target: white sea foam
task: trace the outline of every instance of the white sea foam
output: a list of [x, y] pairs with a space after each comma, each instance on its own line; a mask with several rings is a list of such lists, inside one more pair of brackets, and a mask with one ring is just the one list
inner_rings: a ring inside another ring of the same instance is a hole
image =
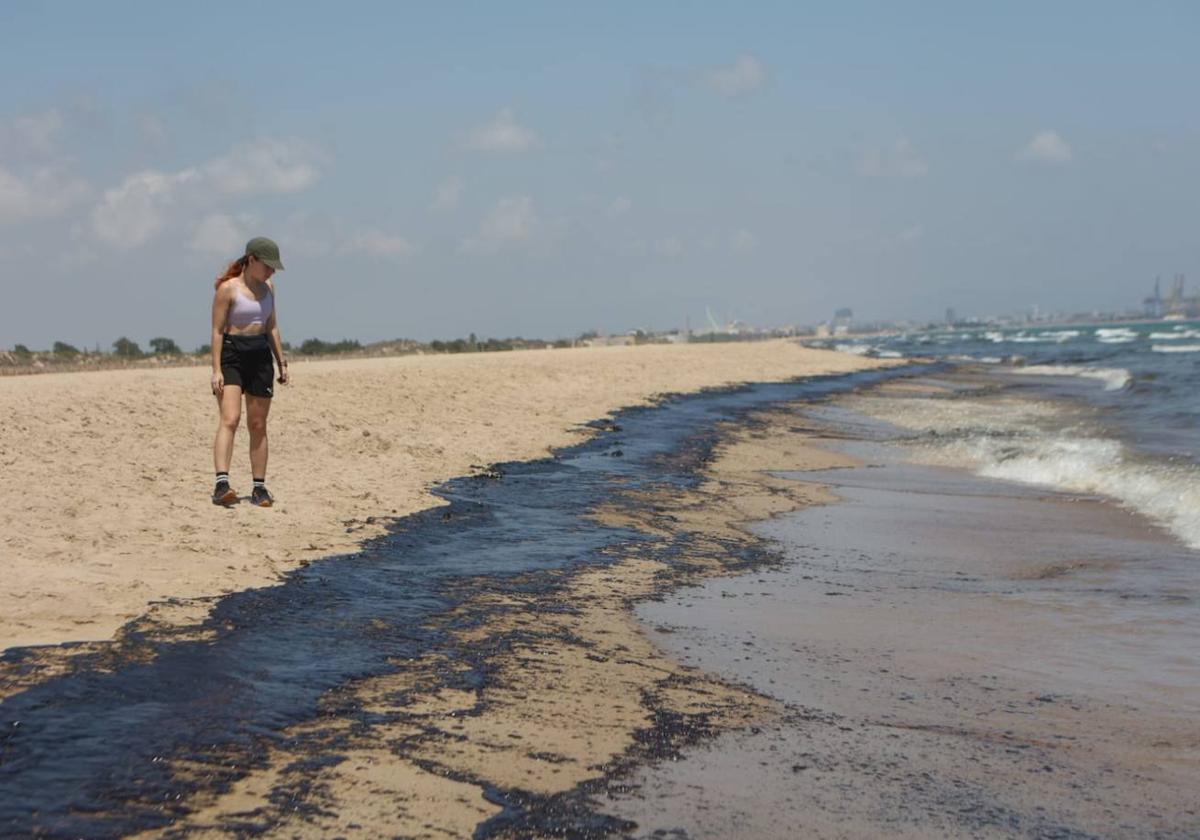
[[984, 333], [982, 337], [994, 343], [1064, 343], [1080, 336], [1081, 332], [1077, 330], [1052, 330], [1033, 333], [1023, 331], [1012, 333], [1007, 333], [992, 331]]
[[1193, 469], [1133, 462], [1118, 441], [1100, 438], [1059, 435], [1021, 441], [1021, 446], [1013, 448], [1012, 441], [985, 441], [974, 445], [981, 475], [1066, 490], [1106, 495], [1166, 526], [1191, 547], [1200, 548], [1200, 475]]
[[1117, 328], [1097, 328], [1094, 333], [1099, 339], [1110, 338], [1118, 338], [1123, 337], [1136, 339], [1138, 334], [1133, 330], [1126, 327], [1119, 327]]
[[1001, 357], [991, 356], [986, 356], [976, 357], [967, 355], [955, 354], [947, 356], [947, 360], [970, 363], [993, 364], [1000, 364], [1004, 361]]
[[1200, 352], [1200, 344], [1194, 344], [1192, 345], [1152, 345], [1152, 351], [1159, 353], [1185, 353]]
[[858, 408], [926, 436], [912, 447], [919, 460], [942, 465], [967, 467], [984, 476], [1073, 492], [1106, 496], [1166, 527], [1187, 545], [1200, 549], [1200, 470], [1193, 466], [1150, 462], [1137, 459], [1118, 440], [1102, 437], [1079, 423], [1063, 409], [1049, 404], [1022, 400], [932, 400], [894, 399], [861, 399]]
[[1131, 378], [1130, 373], [1126, 370], [1118, 368], [1092, 368], [1079, 366], [1061, 365], [1035, 365], [1018, 369], [1020, 374], [1046, 375], [1055, 376], [1073, 376], [1099, 380], [1103, 382], [1105, 390], [1111, 391], [1120, 390], [1127, 386]]
[[840, 352], [848, 353], [858, 355], [868, 355], [873, 349], [867, 345], [839, 343], [834, 345], [834, 350]]
[[1200, 338], [1200, 330], [1186, 330], [1178, 326], [1175, 331], [1169, 332], [1153, 332], [1149, 334], [1149, 339], [1154, 340], [1175, 340], [1196, 338]]

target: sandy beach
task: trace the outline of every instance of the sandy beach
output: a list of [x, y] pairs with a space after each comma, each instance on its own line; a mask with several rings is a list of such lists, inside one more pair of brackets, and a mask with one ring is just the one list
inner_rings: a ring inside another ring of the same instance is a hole
[[[344, 493], [337, 511], [288, 500], [273, 510], [210, 508], [204, 482], [158, 508], [160, 522], [135, 505], [143, 563], [195, 566], [148, 597], [127, 585], [123, 605], [91, 619], [114, 635], [74, 645], [9, 650], [0, 673], [0, 708], [12, 729], [0, 738], [0, 826], [63, 835], [510, 838], [550, 837], [1191, 836], [1198, 817], [1186, 793], [1197, 777], [1193, 728], [1195, 681], [1186, 621], [1147, 623], [1142, 613], [1180, 602], [1192, 556], [1153, 523], [1103, 502], [979, 479], [964, 471], [907, 464], [881, 442], [894, 400], [949, 398], [947, 373], [843, 379], [723, 391], [595, 418], [668, 392], [738, 381], [731, 349], [764, 380], [860, 368], [874, 363], [775, 343], [734, 348], [665, 348], [336, 363], [306, 366], [313, 389], [370, 395], [369, 405], [335, 413], [328, 396], [296, 402], [288, 431], [310, 452], [303, 475], [275, 482], [279, 492], [318, 475], [370, 477], [369, 494]], [[249, 543], [272, 563], [206, 560], [203, 544]], [[1102, 600], [1100, 593], [1128, 594], [1147, 563], [1168, 600]], [[44, 603], [79, 613], [96, 595], [41, 582]], [[144, 380], [199, 406], [165, 370]], [[422, 452], [398, 437], [416, 428], [437, 442]], [[64, 416], [97, 417], [79, 399], [59, 406]], [[55, 539], [44, 529], [24, 542], [51, 550]], [[169, 515], [191, 543], [165, 537]], [[436, 404], [456, 421], [426, 418]], [[126, 560], [126, 583], [143, 583]]]
[[[8, 499], [5, 632], [7, 646], [87, 640], [84, 644], [26, 649], [6, 661], [1, 697], [10, 717], [58, 674], [74, 674], [90, 684], [169, 654], [179, 643], [203, 651], [213, 634], [268, 615], [199, 624], [221, 595], [276, 583], [281, 575], [378, 538], [392, 518], [446, 502], [428, 493], [431, 484], [491, 463], [543, 457], [549, 449], [616, 429], [581, 424], [665, 393], [858, 370], [881, 363], [774, 342], [759, 345], [667, 347], [340, 362], [297, 366], [297, 386], [284, 392], [273, 429], [278, 507], [219, 509], [209, 505], [206, 461], [212, 422], [203, 369], [44, 376], [2, 382], [15, 422], [5, 429], [4, 458], [32, 492]], [[391, 658], [385, 675], [350, 681], [322, 697], [316, 719], [281, 729], [274, 737], [154, 758], [151, 766], [193, 793], [170, 809], [168, 836], [178, 831], [217, 836], [253, 829], [307, 836], [466, 836], [489, 820], [490, 836], [531, 836], [546, 831], [561, 814], [587, 815], [589, 790], [615, 772], [721, 731], [755, 725], [780, 713], [773, 702], [662, 656], [631, 612], [634, 602], [709, 576], [737, 571], [760, 549], [742, 524], [827, 498], [818, 490], [767, 476], [767, 469], [820, 469], [847, 461], [805, 446], [783, 419], [779, 425], [730, 426], [711, 464], [705, 449], [678, 469], [705, 476], [695, 490], [618, 493], [589, 513], [598, 525], [645, 535], [606, 565], [491, 579], [456, 607], [427, 622], [422, 631], [444, 639], [436, 651], [413, 659]], [[117, 688], [116, 720], [124, 721], [131, 687]], [[98, 708], [88, 738], [110, 730]], [[142, 785], [135, 776], [127, 793], [132, 814]], [[362, 632], [390, 632], [388, 622], [372, 619]], [[311, 655], [299, 638], [293, 644], [302, 667]], [[60, 473], [54, 482], [34, 481], [49, 465]], [[319, 485], [338, 491], [319, 498], [305, 490]], [[207, 694], [223, 706], [227, 688]], [[41, 830], [77, 831], [50, 821]], [[203, 676], [185, 665], [185, 682]]]
[[[771, 381], [867, 368], [879, 362], [776, 341], [750, 344], [652, 346], [295, 363], [292, 385], [279, 391], [270, 421], [271, 461], [269, 484], [280, 503], [269, 511], [243, 503], [227, 511], [210, 505], [212, 439], [216, 421], [206, 367], [43, 375], [0, 379], [0, 442], [3, 578], [0, 582], [0, 648], [110, 639], [124, 624], [151, 611], [162, 619], [173, 609], [166, 599], [190, 600], [182, 619], [196, 618], [195, 601], [270, 583], [283, 572], [324, 556], [348, 552], [384, 531], [388, 520], [440, 503], [427, 492], [430, 484], [498, 462], [540, 457], [589, 433], [582, 425], [623, 406], [643, 404], [657, 395], [749, 381]], [[248, 495], [250, 479], [244, 426], [236, 443], [231, 475], [239, 492]]]

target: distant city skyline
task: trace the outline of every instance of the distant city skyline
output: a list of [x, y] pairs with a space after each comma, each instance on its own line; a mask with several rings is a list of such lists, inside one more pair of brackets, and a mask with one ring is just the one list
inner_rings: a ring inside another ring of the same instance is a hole
[[352, 2], [335, 8], [276, 3], [193, 5], [10, 3], [0, 6], [0, 72], [13, 81], [0, 92], [0, 345], [109, 347], [115, 338], [169, 336], [187, 350], [207, 341], [212, 277], [255, 234], [277, 239], [287, 270], [277, 277], [284, 338], [542, 337], [701, 325], [708, 310], [764, 327], [820, 323], [847, 306], [858, 320], [942, 321], [948, 307], [962, 317], [1029, 311], [1136, 311], [1159, 277], [1186, 275], [1193, 295], [1200, 280], [1200, 115], [1189, 105], [1200, 69], [1200, 7], [1189, 3], [925, 4], [849, 3], [818, 10], [786, 2], [701, 6], [679, 3], [415, 5]]

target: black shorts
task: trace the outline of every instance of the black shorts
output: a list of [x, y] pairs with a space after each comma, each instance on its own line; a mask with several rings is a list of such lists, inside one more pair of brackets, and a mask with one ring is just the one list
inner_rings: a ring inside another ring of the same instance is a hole
[[274, 369], [272, 353], [266, 335], [243, 336], [224, 334], [221, 351], [221, 369], [225, 385], [239, 386], [245, 394], [269, 398], [273, 396]]

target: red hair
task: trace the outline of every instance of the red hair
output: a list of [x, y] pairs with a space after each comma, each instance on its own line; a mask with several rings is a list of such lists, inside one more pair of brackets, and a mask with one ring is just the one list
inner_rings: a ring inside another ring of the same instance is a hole
[[249, 262], [250, 256], [246, 255], [237, 259], [230, 263], [220, 275], [216, 278], [215, 287], [218, 288], [225, 281], [243, 274]]

